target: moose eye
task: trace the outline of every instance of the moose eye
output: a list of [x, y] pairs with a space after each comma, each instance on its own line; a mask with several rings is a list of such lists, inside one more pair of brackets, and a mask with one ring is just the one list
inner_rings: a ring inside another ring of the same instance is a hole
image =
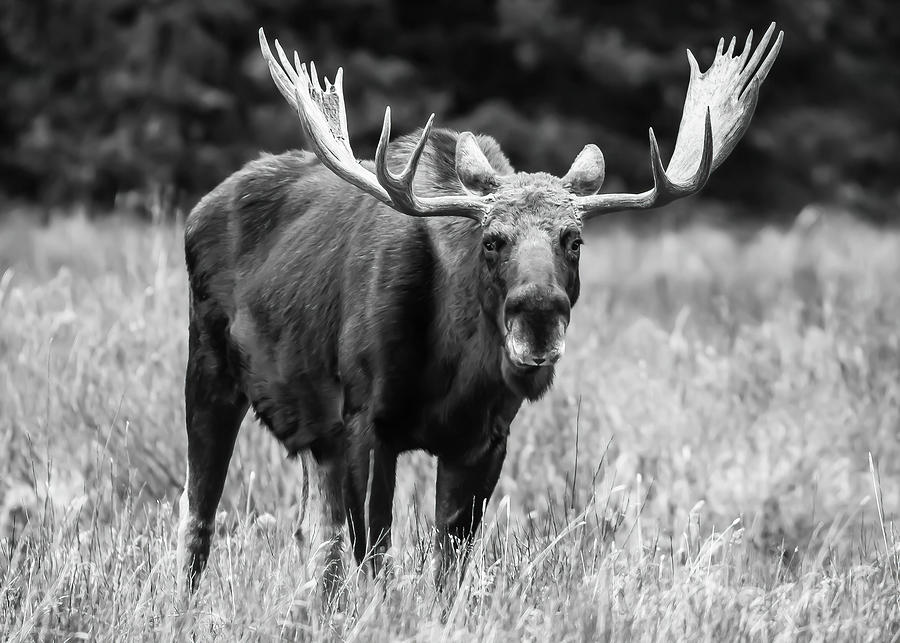
[[500, 248], [501, 244], [497, 239], [493, 238], [487, 238], [482, 241], [485, 251], [490, 252], [496, 252]]

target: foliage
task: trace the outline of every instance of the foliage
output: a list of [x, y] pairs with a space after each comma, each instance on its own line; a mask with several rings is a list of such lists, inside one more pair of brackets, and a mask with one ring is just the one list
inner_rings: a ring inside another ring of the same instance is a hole
[[[789, 232], [764, 227], [747, 236], [703, 225], [639, 236], [610, 220], [590, 230], [582, 261], [582, 292], [555, 387], [545, 399], [525, 407], [512, 428], [510, 452], [465, 585], [456, 599], [435, 594], [427, 567], [434, 469], [425, 455], [405, 456], [398, 469], [396, 573], [384, 589], [361, 574], [349, 575], [345, 610], [321, 612], [309, 544], [299, 549], [292, 539], [300, 472], [270, 437], [249, 418], [238, 439], [208, 574], [193, 606], [177, 613], [174, 598], [174, 504], [182, 481], [185, 444], [181, 389], [186, 349], [186, 288], [178, 227], [68, 217], [45, 228], [15, 220], [0, 230], [0, 434], [6, 456], [0, 458], [0, 639], [182, 640], [192, 629], [200, 639], [340, 638], [370, 640], [661, 640], [888, 640], [897, 634], [897, 550], [889, 517], [899, 503], [900, 344], [898, 340], [900, 235], [808, 208]], [[873, 453], [882, 477], [874, 486], [868, 453]]]
[[686, 46], [708, 65], [719, 36], [762, 31], [772, 19], [787, 32], [783, 52], [763, 90], [755, 122], [746, 138], [709, 186], [706, 195], [754, 207], [746, 212], [791, 212], [810, 202], [847, 201], [871, 214], [886, 215], [900, 200], [894, 178], [900, 171], [900, 142], [893, 118], [900, 109], [900, 9], [881, 0], [786, 0], [698, 2], [600, 3], [584, 0], [440, 0], [423, 4], [406, 0], [306, 0], [301, 3], [250, 0], [174, 2], [170, 0], [5, 0], [0, 17], [0, 83], [5, 95], [0, 107], [0, 191], [46, 204], [126, 202], [128, 193], [174, 188], [177, 200], [186, 205], [263, 149], [278, 151], [303, 144], [295, 121], [273, 87], [258, 51], [255, 31], [260, 26], [330, 74], [340, 64], [346, 68], [350, 131], [360, 157], [372, 154], [385, 104], [392, 104], [397, 133], [419, 127], [433, 110], [443, 125], [487, 132], [499, 140], [518, 168], [563, 173], [583, 144], [596, 141], [607, 153], [612, 186], [637, 190], [648, 182], [646, 128], [651, 122], [671, 147], [687, 80]]

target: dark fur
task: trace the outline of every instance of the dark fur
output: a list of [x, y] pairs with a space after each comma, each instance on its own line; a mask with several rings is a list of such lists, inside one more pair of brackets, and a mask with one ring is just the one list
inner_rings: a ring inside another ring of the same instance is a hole
[[[248, 404], [291, 454], [310, 448], [317, 459], [341, 458], [344, 492], [358, 562], [366, 552], [363, 508], [371, 453], [374, 458], [370, 532], [388, 546], [396, 456], [403, 451], [421, 448], [439, 457], [436, 518], [441, 548], [450, 536], [469, 537], [480, 522], [482, 502], [490, 496], [502, 465], [510, 424], [524, 398], [538, 399], [552, 383], [553, 366], [517, 371], [504, 362], [502, 326], [504, 298], [517, 283], [550, 278], [565, 291], [565, 322], [578, 293], [577, 260], [558, 250], [544, 262], [553, 276], [537, 275], [527, 259], [512, 273], [510, 256], [484, 257], [482, 225], [462, 217], [423, 219], [399, 214], [337, 178], [310, 153], [297, 151], [255, 159], [218, 186], [195, 207], [186, 225], [185, 242], [191, 295], [189, 360], [186, 385], [190, 467], [196, 480], [188, 483], [188, 496], [204, 513], [199, 522], [210, 521], [218, 502], [236, 431]], [[500, 193], [497, 218], [488, 231], [510, 240], [520, 227], [551, 228], [548, 238], [560, 236], [555, 227], [580, 229], [580, 222], [570, 223], [558, 179], [544, 175], [516, 175], [493, 139], [479, 136], [479, 143], [501, 180], [511, 186], [505, 211]], [[454, 168], [456, 132], [435, 130], [417, 172], [416, 191], [422, 195], [462, 190]], [[403, 164], [416, 136], [394, 142], [390, 158], [395, 170]], [[208, 552], [208, 538], [193, 550], [195, 573], [199, 573]], [[543, 309], [532, 311], [538, 333]]]

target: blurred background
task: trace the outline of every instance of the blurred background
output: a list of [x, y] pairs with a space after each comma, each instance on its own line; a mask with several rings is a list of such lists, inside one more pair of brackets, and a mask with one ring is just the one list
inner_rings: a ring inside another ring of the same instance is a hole
[[396, 134], [412, 131], [436, 111], [439, 125], [488, 133], [499, 141], [517, 169], [563, 173], [584, 144], [594, 141], [606, 152], [609, 190], [639, 190], [649, 185], [647, 127], [653, 124], [667, 157], [674, 142], [688, 77], [685, 49], [691, 47], [704, 69], [711, 62], [719, 36], [761, 34], [773, 19], [786, 34], [781, 55], [762, 90], [756, 117], [747, 135], [704, 192], [703, 203], [725, 202], [729, 219], [791, 219], [805, 204], [833, 204], [875, 221], [887, 221], [900, 202], [900, 130], [895, 126], [900, 102], [900, 8], [880, 0], [798, 0], [651, 2], [597, 2], [590, 0], [305, 0], [299, 3], [270, 0], [195, 0], [191, 2], [130, 0], [3, 0], [0, 22], [0, 190], [5, 204], [32, 204], [37, 215], [78, 203], [94, 215], [113, 210], [147, 210], [148, 194], [183, 209], [261, 150], [276, 152], [303, 145], [296, 119], [275, 89], [258, 49], [258, 26], [331, 76], [343, 65], [351, 137], [358, 157], [371, 157], [387, 103], [393, 110]]

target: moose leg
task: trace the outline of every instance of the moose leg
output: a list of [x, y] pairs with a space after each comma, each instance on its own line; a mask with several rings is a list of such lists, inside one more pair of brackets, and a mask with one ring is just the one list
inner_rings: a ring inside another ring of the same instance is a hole
[[460, 580], [465, 569], [467, 553], [473, 538], [482, 520], [484, 503], [489, 499], [496, 485], [506, 453], [506, 437], [496, 438], [486, 453], [475, 462], [465, 463], [455, 463], [439, 457], [437, 470], [435, 515], [436, 537], [432, 563], [436, 585], [441, 589], [452, 573], [457, 572]]
[[327, 604], [335, 598], [344, 578], [343, 554], [343, 530], [346, 519], [343, 491], [345, 466], [343, 450], [336, 440], [320, 440], [313, 444], [310, 449], [316, 462], [313, 477], [319, 501], [319, 535], [323, 542], [324, 552], [323, 594]]
[[355, 559], [358, 565], [362, 565], [367, 555], [371, 556], [372, 573], [377, 577], [385, 562], [385, 555], [391, 544], [392, 505], [394, 497], [397, 454], [374, 436], [370, 439], [364, 439], [357, 434], [352, 440], [348, 450], [345, 495], [348, 512], [348, 518]]
[[230, 377], [221, 370], [210, 368], [210, 363], [215, 361], [196, 344], [197, 331], [192, 324], [190, 336], [187, 372], [185, 385], [186, 423], [188, 441], [187, 468], [185, 487], [179, 503], [179, 520], [177, 554], [180, 589], [186, 580], [191, 592], [195, 591], [208, 557], [216, 510], [221, 497], [229, 464], [239, 427], [248, 407], [246, 397], [238, 391]]
[[293, 536], [297, 545], [301, 547], [307, 542], [307, 535], [304, 531], [304, 528], [309, 528], [308, 520], [309, 510], [310, 484], [310, 472], [315, 467], [311, 452], [305, 450], [300, 453], [301, 471], [301, 483], [300, 496], [296, 526]]

